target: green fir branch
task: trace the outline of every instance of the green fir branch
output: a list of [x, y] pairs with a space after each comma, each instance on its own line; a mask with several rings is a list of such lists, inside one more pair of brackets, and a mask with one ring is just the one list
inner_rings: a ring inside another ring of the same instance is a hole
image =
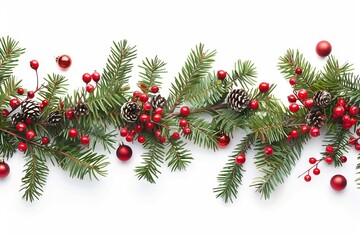
[[0, 46], [1, 44], [0, 51], [0, 85], [2, 85], [5, 80], [12, 75], [13, 71], [13, 69], [17, 66], [18, 60], [18, 59], [25, 51], [25, 49], [21, 48], [18, 46], [18, 42], [14, 40], [8, 36], [9, 37], [4, 37], [0, 38]]
[[63, 76], [58, 74], [54, 74], [50, 75], [47, 75], [47, 78], [44, 78], [45, 82], [45, 88], [39, 92], [40, 97], [49, 101], [48, 109], [49, 108], [53, 106], [58, 106], [61, 101], [61, 97], [65, 95], [67, 92], [67, 87], [70, 85], [67, 83], [67, 79]]
[[187, 135], [184, 135], [187, 140], [193, 141], [193, 142], [201, 147], [205, 147], [209, 149], [216, 150], [217, 148], [217, 134], [216, 130], [212, 129], [211, 123], [208, 122], [201, 118], [199, 118], [197, 114], [192, 114], [187, 118], [188, 120], [189, 126], [191, 129], [191, 134]]
[[17, 79], [13, 76], [10, 76], [1, 82], [0, 89], [0, 106], [6, 107], [9, 105], [9, 101], [11, 97], [18, 97], [17, 90], [19, 87], [21, 83], [21, 81], [15, 80]]
[[235, 63], [235, 67], [231, 74], [231, 80], [226, 83], [227, 87], [239, 86], [244, 89], [248, 89], [256, 83], [256, 79], [257, 73], [255, 66], [251, 61], [247, 60], [245, 61], [239, 60]]
[[168, 140], [168, 144], [169, 148], [166, 155], [166, 161], [168, 161], [168, 167], [171, 168], [171, 171], [181, 170], [185, 170], [187, 166], [193, 159], [189, 150], [185, 148], [186, 143], [180, 140], [175, 140], [171, 138]]
[[160, 60], [156, 55], [154, 59], [150, 59], [146, 58], [146, 59], [142, 61], [142, 65], [138, 66], [142, 69], [142, 72], [140, 72], [141, 81], [139, 81], [138, 85], [141, 86], [141, 90], [146, 93], [149, 92], [149, 91], [152, 86], [156, 86], [160, 88], [162, 83], [160, 80], [161, 80], [161, 74], [166, 73], [165, 67], [166, 63], [161, 60]]

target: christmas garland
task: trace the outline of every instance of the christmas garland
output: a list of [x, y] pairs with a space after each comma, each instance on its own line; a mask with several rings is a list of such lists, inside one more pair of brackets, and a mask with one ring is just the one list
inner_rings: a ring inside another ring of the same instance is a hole
[[[135, 169], [136, 176], [154, 184], [160, 173], [160, 167], [165, 163], [172, 171], [184, 170], [193, 159], [191, 153], [186, 147], [186, 142], [191, 141], [203, 148], [214, 150], [228, 145], [233, 134], [240, 130], [245, 132], [243, 139], [238, 143], [218, 177], [218, 187], [214, 188], [215, 194], [226, 202], [235, 200], [242, 181], [247, 152], [252, 148], [256, 151], [254, 164], [262, 176], [254, 179], [252, 186], [265, 198], [269, 198], [278, 185], [283, 183], [300, 157], [302, 149], [309, 139], [320, 135], [320, 130], [325, 132], [325, 148], [320, 159], [309, 158], [310, 166], [302, 175], [306, 181], [311, 181], [311, 176], [320, 174], [320, 163], [325, 162], [338, 167], [347, 161], [345, 154], [351, 145], [360, 150], [358, 123], [360, 96], [359, 77], [354, 74], [350, 64], [340, 65], [333, 56], [328, 57], [324, 69], [320, 71], [313, 68], [298, 51], [288, 50], [279, 60], [279, 70], [293, 87], [293, 92], [288, 96], [289, 104], [288, 108], [272, 95], [275, 86], [264, 82], [256, 86], [256, 70], [252, 62], [237, 60], [231, 73], [221, 70], [213, 72], [211, 68], [216, 52], [207, 50], [201, 43], [189, 54], [184, 66], [176, 77], [167, 97], [161, 95], [161, 76], [165, 71], [166, 64], [157, 57], [143, 60], [140, 66], [142, 70], [136, 91], [130, 92], [129, 80], [137, 50], [125, 40], [113, 44], [106, 66], [102, 73], [84, 74], [82, 79], [86, 85], [71, 95], [67, 94], [67, 78], [58, 74], [47, 75], [41, 85], [38, 76], [39, 63], [34, 59], [29, 65], [35, 72], [38, 85], [32, 90], [23, 89], [20, 80], [13, 76], [13, 70], [24, 51], [15, 40], [8, 37], [0, 39], [0, 103], [2, 111], [0, 118], [0, 178], [5, 178], [11, 170], [6, 161], [18, 150], [24, 153], [25, 163], [21, 189], [25, 200], [32, 201], [41, 197], [49, 170], [47, 165], [49, 161], [67, 171], [71, 177], [84, 178], [96, 178], [106, 175], [107, 157], [92, 150], [99, 144], [108, 152], [117, 147], [116, 154], [120, 161], [128, 161], [132, 155], [131, 147], [123, 143], [117, 146], [118, 132], [108, 130], [114, 126], [126, 142], [138, 142], [144, 146], [143, 161]], [[318, 56], [327, 57], [331, 51], [331, 44], [321, 40], [316, 48]], [[346, 188], [346, 178], [337, 174], [330, 183], [336, 191]], [[60, 68], [68, 68], [71, 64], [71, 56], [61, 55], [56, 60]], [[356, 130], [356, 137], [352, 136], [352, 130]]]

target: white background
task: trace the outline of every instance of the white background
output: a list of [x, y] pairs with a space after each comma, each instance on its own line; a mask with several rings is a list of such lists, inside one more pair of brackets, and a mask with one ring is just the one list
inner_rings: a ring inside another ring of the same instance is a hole
[[[229, 154], [241, 136], [237, 135], [228, 148], [214, 152], [190, 146], [196, 159], [185, 172], [172, 173], [164, 167], [156, 186], [137, 180], [132, 169], [140, 163], [142, 150], [138, 144], [133, 144], [134, 156], [128, 163], [119, 163], [113, 151], [109, 156], [110, 165], [108, 177], [98, 182], [82, 181], [70, 178], [57, 167], [50, 166], [50, 173], [43, 197], [35, 203], [24, 202], [19, 192], [24, 161], [19, 153], [8, 161], [12, 171], [9, 177], [0, 181], [0, 239], [11, 239], [22, 234], [28, 239], [53, 238], [72, 239], [77, 235], [104, 239], [126, 236], [142, 236], [150, 239], [194, 237], [228, 239], [231, 235], [240, 239], [245, 236], [261, 236], [272, 239], [276, 237], [307, 238], [311, 239], [316, 236], [331, 236], [346, 239], [357, 239], [360, 209], [360, 192], [354, 183], [357, 152], [353, 150], [348, 156], [348, 163], [338, 169], [322, 165], [320, 176], [314, 178], [310, 184], [296, 177], [310, 166], [307, 160], [310, 156], [319, 157], [322, 150], [320, 139], [313, 140], [306, 148], [300, 160], [285, 183], [279, 187], [270, 200], [260, 200], [260, 196], [249, 187], [254, 177], [258, 176], [251, 159], [253, 153], [249, 153], [243, 185], [240, 189], [239, 197], [234, 204], [225, 204], [214, 196], [211, 189], [217, 185], [216, 176], [224, 165]], [[35, 75], [28, 65], [30, 59], [37, 59], [40, 63], [39, 72], [41, 76], [54, 72], [65, 74], [71, 81], [72, 89], [82, 85], [81, 74], [95, 70], [102, 71], [112, 42], [125, 38], [138, 47], [137, 66], [145, 56], [152, 57], [157, 55], [168, 63], [164, 80], [167, 87], [183, 64], [190, 49], [201, 41], [207, 48], [219, 51], [213, 68], [230, 70], [237, 59], [250, 59], [257, 65], [259, 80], [278, 84], [277, 95], [285, 100], [290, 91], [290, 87], [277, 70], [278, 57], [289, 48], [299, 48], [316, 67], [321, 67], [325, 62], [315, 54], [315, 44], [324, 38], [333, 44], [333, 52], [342, 62], [350, 61], [358, 71], [360, 67], [359, 46], [359, 11], [356, 1], [187, 1], [66, 1], [18, 1], [0, 0], [0, 36], [9, 35], [19, 41], [21, 46], [28, 48], [15, 73], [29, 87], [35, 87]], [[348, 186], [344, 192], [334, 192], [329, 185], [329, 180], [336, 172], [345, 175], [348, 180]], [[74, 65], [64, 73], [55, 65], [54, 57], [66, 53], [72, 56]], [[133, 87], [139, 78], [137, 67], [130, 81]]]

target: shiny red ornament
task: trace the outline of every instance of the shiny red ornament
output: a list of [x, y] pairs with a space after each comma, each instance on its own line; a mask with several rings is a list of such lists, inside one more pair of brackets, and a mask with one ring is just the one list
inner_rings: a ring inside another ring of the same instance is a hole
[[308, 92], [304, 89], [300, 89], [302, 90], [299, 90], [297, 94], [299, 99], [303, 99], [307, 98], [308, 94]]
[[180, 136], [179, 132], [173, 132], [172, 137], [173, 139], [177, 140], [181, 137]]
[[21, 122], [17, 124], [16, 127], [17, 131], [20, 132], [24, 132], [26, 129], [26, 124]]
[[230, 142], [230, 137], [228, 135], [224, 134], [222, 134], [217, 140], [217, 145], [222, 148], [227, 146]]
[[83, 135], [80, 139], [80, 144], [84, 146], [85, 146], [89, 145], [90, 141], [90, 138], [89, 137], [84, 135], [84, 137]]
[[295, 103], [291, 103], [293, 104], [290, 104], [289, 108], [290, 112], [296, 113], [295, 112], [299, 111], [299, 105]]
[[240, 165], [245, 163], [246, 162], [246, 158], [244, 154], [242, 153], [240, 153], [240, 154], [236, 156], [235, 160], [236, 164], [239, 164]]
[[20, 104], [21, 103], [19, 99], [16, 99], [14, 98], [10, 100], [10, 105], [12, 109], [13, 109], [17, 108]]
[[17, 92], [19, 95], [23, 95], [24, 93], [24, 89], [23, 88], [19, 88], [18, 87]]
[[290, 85], [295, 85], [297, 81], [296, 82], [296, 78], [290, 78], [289, 81]]
[[218, 79], [223, 80], [226, 78], [227, 72], [223, 70], [219, 70], [217, 73], [217, 75]]
[[311, 176], [308, 174], [304, 176], [304, 180], [307, 182], [310, 182], [311, 180]]
[[92, 75], [91, 75], [88, 73], [84, 73], [82, 77], [82, 79], [86, 84], [90, 82], [92, 79]]
[[8, 164], [4, 162], [0, 162], [0, 179], [3, 178], [7, 177], [8, 176], [10, 172], [10, 168]]
[[91, 84], [87, 84], [86, 86], [86, 90], [88, 93], [92, 93], [95, 89], [95, 86]]
[[73, 128], [70, 128], [69, 132], [68, 133], [69, 137], [74, 139], [77, 138], [78, 134], [78, 133], [77, 129]]
[[258, 109], [259, 105], [258, 101], [256, 100], [250, 100], [249, 104], [250, 108], [251, 109], [255, 109], [253, 110]]
[[145, 142], [146, 140], [147, 139], [143, 136], [142, 135], [138, 136], [138, 139], [137, 139], [140, 144], [141, 142], [141, 144]]
[[319, 175], [321, 171], [320, 170], [320, 169], [316, 167], [316, 168], [313, 169], [314, 176], [315, 175]]
[[25, 142], [21, 142], [17, 145], [19, 146], [17, 147], [19, 151], [24, 152], [27, 150], [27, 144]]
[[141, 95], [140, 93], [139, 100], [142, 102], [146, 102], [150, 99], [149, 98], [148, 94], [142, 93]]
[[298, 75], [301, 75], [303, 70], [301, 69], [303, 68], [298, 67], [295, 69], [295, 73]]
[[150, 91], [152, 93], [157, 93], [159, 91], [159, 87], [157, 86], [151, 86]]
[[270, 156], [273, 155], [273, 148], [270, 146], [266, 146], [264, 149], [264, 153], [266, 156]]
[[331, 178], [330, 183], [331, 187], [336, 191], [340, 191], [346, 188], [347, 184], [347, 182], [346, 178], [342, 175], [338, 175], [340, 174], [336, 175], [335, 175]]
[[97, 71], [96, 72], [95, 70], [91, 76], [94, 82], [95, 80], [96, 83], [100, 80], [101, 76]]
[[25, 135], [27, 136], [25, 137], [29, 140], [30, 140], [34, 139], [36, 135], [34, 131], [32, 130], [28, 130]]
[[310, 130], [310, 135], [313, 137], [318, 137], [320, 134], [320, 129], [316, 127], [312, 127]]
[[30, 61], [30, 66], [33, 70], [37, 70], [39, 66], [39, 64], [37, 60], [34, 60]]
[[183, 128], [183, 133], [184, 135], [188, 135], [191, 134], [192, 131], [190, 127], [187, 126]]
[[318, 42], [316, 46], [316, 50], [315, 48], [317, 54], [321, 57], [325, 57], [329, 55], [330, 54], [332, 50], [332, 46], [331, 45], [328, 41], [323, 40], [319, 42]]
[[45, 145], [49, 144], [50, 141], [48, 137], [42, 137], [41, 142], [44, 146]]
[[263, 93], [268, 91], [269, 89], [269, 83], [265, 82], [263, 82], [259, 84], [259, 88], [260, 92], [264, 92]]
[[189, 107], [186, 106], [182, 106], [180, 109], [180, 114], [185, 117], [189, 115], [190, 115], [191, 112]]
[[72, 62], [72, 60], [70, 56], [66, 55], [61, 55], [56, 58], [56, 61], [59, 67], [63, 69], [67, 69], [71, 66]]
[[116, 152], [116, 154], [119, 160], [124, 161], [128, 161], [132, 156], [132, 149], [128, 146], [123, 144], [119, 146]]

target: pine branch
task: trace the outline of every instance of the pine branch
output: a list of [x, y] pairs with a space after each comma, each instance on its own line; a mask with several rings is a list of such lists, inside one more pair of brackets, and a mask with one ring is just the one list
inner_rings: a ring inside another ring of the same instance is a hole
[[222, 132], [228, 135], [232, 135], [235, 130], [248, 128], [248, 112], [246, 111], [239, 113], [227, 108], [225, 109], [221, 109], [211, 112], [211, 114], [213, 117], [211, 125], [212, 125], [212, 128], [217, 129]]
[[187, 117], [189, 124], [190, 129], [191, 127], [191, 134], [187, 135], [185, 135], [185, 138], [193, 142], [201, 147], [205, 147], [214, 150], [218, 149], [217, 148], [217, 138], [216, 136], [217, 132], [213, 129], [211, 127], [211, 123], [208, 122], [200, 118], [195, 114], [192, 114], [188, 117]]
[[3, 37], [1, 38], [0, 39], [0, 46], [1, 44], [0, 51], [0, 85], [2, 85], [5, 80], [12, 75], [13, 71], [13, 68], [17, 66], [18, 59], [25, 51], [25, 49], [19, 47], [17, 42], [11, 38], [9, 37]]
[[43, 188], [46, 183], [47, 178], [49, 170], [45, 163], [46, 161], [46, 154], [30, 144], [26, 153], [26, 162], [24, 171], [25, 175], [22, 179], [22, 187], [20, 191], [24, 191], [23, 198], [28, 201], [29, 199], [32, 203], [35, 199], [39, 199], [43, 192]]
[[254, 65], [251, 61], [248, 60], [244, 61], [238, 60], [235, 64], [235, 68], [232, 72], [231, 76], [231, 80], [226, 83], [227, 87], [239, 86], [244, 89], [248, 89], [253, 85], [256, 83], [256, 79], [257, 73], [256, 69]]
[[241, 153], [245, 154], [251, 147], [255, 141], [255, 133], [248, 133], [236, 147], [233, 152], [223, 169], [219, 174], [217, 179], [219, 184], [218, 187], [214, 188], [214, 192], [217, 198], [222, 198], [225, 202], [225, 203], [229, 202], [233, 202], [233, 198], [237, 199], [238, 189], [241, 184], [243, 175], [241, 173], [245, 171], [242, 165], [237, 164], [235, 160], [236, 156]]
[[58, 106], [61, 101], [60, 97], [66, 94], [67, 92], [67, 88], [70, 84], [67, 84], [67, 80], [64, 76], [57, 74], [53, 74], [51, 75], [47, 75], [47, 78], [44, 78], [46, 87], [41, 91], [39, 91], [39, 95], [40, 95], [42, 99], [45, 99], [49, 101], [48, 109], [54, 106]]
[[0, 87], [0, 106], [4, 106], [4, 107], [9, 105], [9, 99], [12, 97], [18, 97], [16, 92], [21, 83], [21, 81], [17, 81], [14, 76], [9, 76], [9, 77], [2, 81]]
[[137, 176], [139, 180], [144, 179], [151, 183], [156, 183], [154, 178], [158, 178], [158, 174], [162, 174], [161, 173], [158, 168], [160, 168], [162, 163], [163, 163], [164, 157], [164, 145], [152, 136], [151, 138], [149, 134], [146, 141], [143, 146], [148, 151], [143, 154], [142, 155], [143, 161], [139, 167], [138, 165], [135, 169], [136, 176]]
[[171, 168], [171, 171], [180, 170], [185, 170], [187, 166], [193, 159], [189, 150], [184, 148], [186, 144], [183, 141], [179, 140], [175, 140], [171, 138], [169, 138], [168, 143], [169, 148], [166, 155], [166, 161], [168, 161], [168, 167]]
[[144, 71], [140, 72], [141, 82], [140, 80], [138, 84], [143, 92], [148, 93], [150, 89], [152, 86], [156, 86], [160, 88], [162, 83], [160, 80], [161, 78], [161, 74], [166, 73], [165, 67], [166, 63], [162, 61], [156, 56], [154, 59], [150, 59], [146, 58], [146, 59], [142, 61], [142, 65], [138, 66]]
[[203, 78], [207, 76], [208, 72], [211, 67], [212, 62], [214, 62], [215, 51], [207, 52], [209, 51], [204, 51], [204, 44], [199, 44], [196, 48], [196, 50], [192, 50], [184, 66], [173, 84], [170, 90], [170, 94], [167, 100], [167, 108], [168, 112], [173, 113], [176, 107], [191, 96], [191, 93], [194, 88]]

